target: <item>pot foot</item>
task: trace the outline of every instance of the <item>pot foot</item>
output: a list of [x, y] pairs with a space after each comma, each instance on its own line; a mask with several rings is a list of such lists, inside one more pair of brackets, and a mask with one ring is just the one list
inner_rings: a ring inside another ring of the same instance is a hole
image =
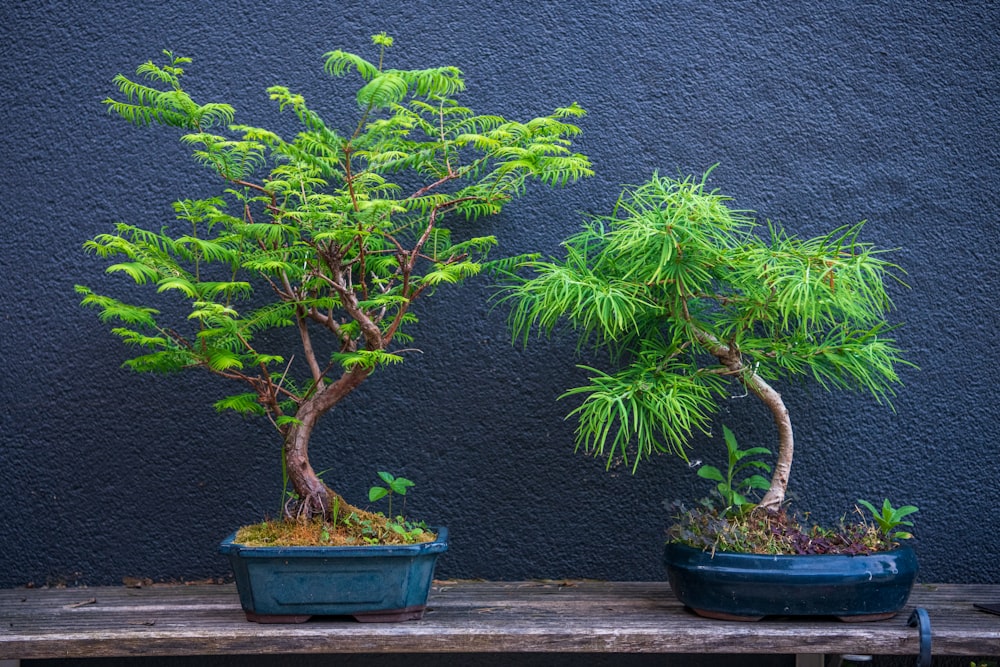
[[896, 616], [896, 612], [887, 612], [885, 613], [863, 615], [837, 616], [838, 619], [844, 622], [851, 623], [856, 623], [876, 621], [884, 620], [892, 618]]
[[297, 624], [307, 622], [311, 617], [311, 615], [280, 615], [258, 614], [249, 611], [245, 613], [248, 621], [264, 624]]
[[759, 621], [765, 617], [761, 616], [746, 616], [721, 612], [710, 611], [696, 608], [692, 608], [693, 612], [700, 616], [712, 619], [719, 620], [745, 622], [754, 622]]
[[364, 623], [381, 623], [400, 622], [414, 620], [419, 620], [423, 617], [426, 606], [415, 607], [393, 610], [355, 614], [352, 615], [356, 621]]

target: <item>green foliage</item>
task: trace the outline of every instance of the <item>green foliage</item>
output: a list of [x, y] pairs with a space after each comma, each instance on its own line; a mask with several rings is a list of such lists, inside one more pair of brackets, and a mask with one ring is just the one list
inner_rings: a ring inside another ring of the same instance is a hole
[[[763, 231], [748, 212], [731, 209], [728, 197], [707, 188], [705, 177], [670, 179], [655, 174], [645, 184], [625, 189], [609, 216], [594, 217], [563, 243], [563, 258], [526, 258], [518, 275], [509, 265], [496, 272], [506, 280], [499, 300], [511, 305], [510, 322], [515, 340], [527, 346], [534, 331], [549, 335], [563, 321], [573, 328], [581, 345], [609, 351], [618, 369], [610, 372], [589, 368], [590, 381], [562, 395], [584, 399], [569, 415], [577, 418], [576, 447], [612, 462], [620, 459], [638, 461], [655, 452], [671, 452], [686, 458], [686, 449], [695, 432], [707, 433], [721, 398], [753, 389], [754, 376], [766, 381], [812, 378], [828, 389], [857, 389], [886, 402], [899, 379], [895, 367], [905, 363], [884, 319], [892, 305], [884, 284], [899, 279], [902, 270], [861, 239], [862, 223], [846, 226], [812, 239], [800, 239], [771, 223]], [[745, 385], [733, 391], [733, 380]]]
[[725, 514], [734, 515], [742, 514], [750, 510], [755, 506], [753, 502], [747, 499], [746, 494], [751, 490], [766, 490], [770, 487], [769, 480], [758, 474], [741, 475], [745, 472], [755, 470], [770, 472], [770, 466], [762, 461], [755, 460], [751, 457], [763, 455], [770, 455], [770, 451], [763, 447], [755, 447], [744, 450], [739, 449], [735, 436], [729, 428], [723, 426], [724, 439], [727, 450], [727, 465], [725, 475], [716, 467], [708, 465], [700, 467], [696, 473], [700, 477], [717, 482], [716, 491], [723, 503]]
[[400, 516], [389, 518], [381, 524], [370, 519], [349, 518], [348, 523], [356, 523], [360, 529], [361, 539], [364, 544], [377, 544], [394, 543], [411, 544], [419, 542], [429, 541], [433, 536], [428, 530], [426, 525], [422, 522], [413, 523]]
[[912, 538], [910, 533], [895, 530], [901, 525], [913, 526], [903, 518], [917, 511], [917, 507], [905, 506], [895, 510], [886, 499], [880, 511], [863, 499], [857, 502], [869, 510], [874, 520], [875, 526], [857, 511], [859, 517], [850, 522], [844, 517], [835, 528], [814, 525], [806, 528], [784, 506], [772, 512], [746, 498], [751, 490], [768, 490], [771, 482], [754, 471], [770, 472], [770, 466], [754, 457], [771, 454], [766, 448], [756, 447], [741, 451], [731, 430], [723, 426], [727, 453], [726, 472], [707, 464], [696, 471], [699, 477], [716, 482], [715, 496], [702, 499], [692, 508], [676, 502], [666, 504], [675, 521], [668, 530], [669, 540], [705, 550], [763, 554], [860, 554], [888, 550], [898, 547], [896, 540]]
[[378, 472], [378, 477], [387, 485], [384, 487], [376, 485], [370, 488], [369, 493], [369, 500], [373, 502], [385, 497], [389, 495], [390, 509], [391, 507], [391, 496], [393, 493], [405, 496], [408, 489], [416, 485], [411, 480], [404, 478], [397, 478], [389, 472]]
[[755, 510], [735, 513], [719, 507], [710, 499], [706, 499], [692, 509], [676, 502], [669, 505], [676, 521], [668, 530], [669, 541], [682, 543], [702, 550], [775, 555], [866, 554], [893, 549], [898, 546], [868, 522], [842, 520], [836, 526], [803, 525], [783, 508], [778, 511], [770, 511], [759, 507]]
[[110, 111], [137, 125], [146, 125], [154, 123], [190, 129], [200, 129], [232, 122], [235, 110], [229, 104], [211, 103], [199, 105], [182, 89], [180, 80], [184, 73], [182, 66], [191, 62], [191, 58], [177, 57], [169, 51], [162, 51], [167, 61], [165, 65], [159, 66], [150, 61], [138, 67], [136, 73], [153, 84], [161, 84], [162, 88], [133, 81], [122, 75], [117, 75], [113, 81], [125, 97], [125, 101], [117, 101], [109, 98], [104, 101]]
[[895, 530], [901, 526], [913, 527], [913, 523], [903, 518], [919, 511], [917, 507], [910, 505], [905, 505], [899, 508], [893, 508], [889, 500], [885, 498], [882, 507], [878, 509], [871, 503], [865, 500], [859, 499], [858, 503], [870, 512], [874, 520], [883, 534], [890, 540], [909, 539], [913, 537], [909, 532]]
[[395, 476], [387, 472], [381, 471], [377, 474], [386, 486], [374, 485], [369, 490], [369, 502], [375, 502], [384, 498], [388, 498], [388, 516], [390, 520], [386, 524], [387, 528], [395, 533], [407, 543], [417, 542], [427, 528], [422, 524], [413, 524], [406, 521], [403, 516], [397, 516], [393, 514], [392, 505], [392, 495], [400, 495], [405, 499], [408, 489], [416, 485], [411, 480]]
[[[217, 401], [216, 408], [246, 414], [266, 414], [283, 433], [301, 424], [292, 418], [299, 406], [342, 378], [354, 378], [403, 361], [417, 318], [409, 311], [415, 299], [478, 274], [498, 241], [492, 236], [463, 234], [466, 221], [498, 213], [533, 181], [557, 186], [591, 174], [588, 158], [570, 150], [579, 128], [568, 121], [584, 114], [575, 104], [524, 122], [475, 113], [457, 101], [466, 84], [461, 71], [451, 66], [399, 71], [382, 66], [393, 39], [383, 33], [373, 36], [378, 62], [337, 49], [325, 55], [325, 71], [336, 77], [360, 76], [355, 95], [344, 95], [349, 107], [360, 106], [355, 128], [332, 129], [301, 95], [278, 85], [266, 90], [279, 109], [294, 113], [302, 127], [292, 139], [265, 128], [233, 123], [236, 111], [226, 103], [196, 101], [184, 88], [188, 59], [164, 51], [165, 63], [143, 63], [132, 78], [120, 74], [113, 79], [119, 95], [103, 102], [111, 114], [137, 126], [162, 125], [183, 129], [181, 141], [223, 186], [216, 197], [175, 201], [173, 222], [153, 218], [145, 225], [123, 224], [86, 242], [84, 248], [109, 262], [107, 271], [156, 292], [163, 308], [153, 308], [140, 296], [120, 299], [77, 286], [83, 304], [96, 308], [115, 334], [137, 352], [125, 365], [135, 370], [162, 372], [199, 368], [243, 383], [248, 392]], [[284, 328], [297, 340], [297, 349], [288, 349], [289, 334], [274, 334]], [[187, 307], [187, 316], [175, 317], [178, 303]]]

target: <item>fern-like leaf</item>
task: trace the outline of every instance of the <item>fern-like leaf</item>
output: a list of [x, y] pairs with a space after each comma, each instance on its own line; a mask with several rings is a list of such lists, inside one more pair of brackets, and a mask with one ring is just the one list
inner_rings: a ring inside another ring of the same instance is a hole
[[260, 415], [265, 413], [263, 406], [259, 403], [257, 394], [253, 393], [244, 393], [230, 396], [217, 401], [214, 405], [215, 409], [220, 412], [231, 410], [241, 414], [245, 414]]
[[333, 355], [333, 359], [338, 362], [346, 369], [360, 368], [371, 371], [382, 365], [402, 363], [403, 357], [399, 355], [390, 353], [383, 350], [358, 350], [360, 351], [349, 353], [338, 353]]
[[324, 67], [325, 71], [334, 76], [340, 77], [352, 70], [356, 70], [365, 81], [370, 81], [376, 77], [379, 73], [379, 68], [363, 58], [352, 53], [339, 50], [335, 50], [325, 54], [326, 61]]
[[361, 108], [385, 108], [402, 101], [406, 97], [408, 90], [407, 80], [393, 72], [389, 72], [378, 75], [370, 81], [357, 92], [356, 99]]

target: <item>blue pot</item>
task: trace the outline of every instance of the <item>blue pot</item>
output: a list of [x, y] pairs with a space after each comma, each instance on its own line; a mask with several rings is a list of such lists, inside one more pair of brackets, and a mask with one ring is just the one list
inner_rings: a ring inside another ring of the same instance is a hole
[[893, 617], [905, 605], [919, 569], [914, 551], [907, 547], [866, 555], [764, 555], [717, 552], [713, 554], [681, 544], [668, 543], [664, 559], [671, 588], [680, 601], [700, 615], [730, 620], [756, 620], [769, 615], [813, 616], [834, 616], [846, 621], [866, 621]]
[[364, 622], [386, 622], [419, 619], [424, 614], [437, 556], [447, 550], [447, 528], [434, 527], [437, 538], [432, 542], [409, 545], [326, 547], [252, 547], [234, 543], [235, 533], [222, 542], [219, 551], [230, 559], [242, 607], [249, 621], [265, 623], [298, 623], [320, 615], [350, 616]]

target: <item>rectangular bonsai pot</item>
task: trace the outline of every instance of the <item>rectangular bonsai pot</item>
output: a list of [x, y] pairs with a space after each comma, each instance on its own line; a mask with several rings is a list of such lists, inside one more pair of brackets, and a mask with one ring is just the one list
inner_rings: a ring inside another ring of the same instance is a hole
[[313, 616], [351, 616], [363, 622], [387, 622], [419, 619], [424, 614], [437, 556], [447, 550], [447, 528], [431, 527], [438, 537], [434, 541], [410, 545], [335, 546], [325, 547], [252, 547], [235, 543], [235, 533], [221, 543], [219, 551], [228, 557], [234, 573], [242, 607], [249, 621], [265, 623], [301, 623]]

